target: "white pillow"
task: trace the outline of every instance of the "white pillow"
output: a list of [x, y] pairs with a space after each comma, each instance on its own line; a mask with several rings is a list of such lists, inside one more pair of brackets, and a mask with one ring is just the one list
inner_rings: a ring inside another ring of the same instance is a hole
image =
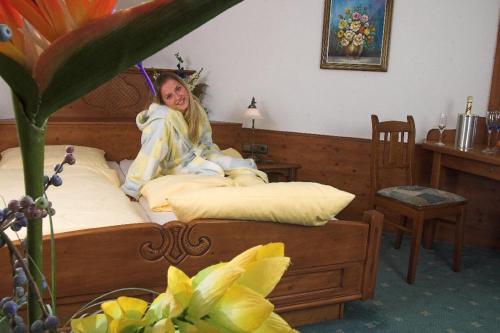
[[[89, 167], [110, 169], [104, 157], [105, 153], [103, 150], [96, 148], [80, 146], [74, 146], [75, 149], [74, 154], [76, 161], [76, 165], [88, 166]], [[0, 169], [22, 169], [22, 161], [21, 152], [19, 147], [15, 147], [13, 148], [9, 148], [1, 153]], [[52, 166], [63, 161], [66, 153], [66, 145], [45, 145], [45, 153], [44, 166]]]

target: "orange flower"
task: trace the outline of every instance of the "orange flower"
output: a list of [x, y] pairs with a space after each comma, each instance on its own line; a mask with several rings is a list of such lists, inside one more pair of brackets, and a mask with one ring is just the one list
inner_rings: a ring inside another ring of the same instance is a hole
[[9, 43], [0, 43], [0, 52], [12, 58], [30, 70], [42, 52], [59, 37], [95, 19], [111, 14], [118, 0], [0, 0], [0, 22], [5, 22], [13, 30], [13, 38]]

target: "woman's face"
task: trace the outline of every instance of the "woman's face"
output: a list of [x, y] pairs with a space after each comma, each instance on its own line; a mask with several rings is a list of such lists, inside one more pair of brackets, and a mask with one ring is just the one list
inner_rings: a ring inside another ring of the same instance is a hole
[[189, 94], [186, 88], [175, 79], [169, 79], [164, 82], [160, 90], [161, 97], [166, 106], [182, 112], [184, 113], [189, 107]]

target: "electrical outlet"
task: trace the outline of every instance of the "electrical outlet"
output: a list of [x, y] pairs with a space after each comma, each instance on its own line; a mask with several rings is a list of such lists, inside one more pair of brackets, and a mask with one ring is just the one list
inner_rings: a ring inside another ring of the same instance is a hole
[[243, 145], [242, 149], [244, 153], [252, 153], [263, 154], [267, 154], [268, 150], [268, 148], [267, 144], [253, 144], [253, 148], [251, 144], [243, 144]]

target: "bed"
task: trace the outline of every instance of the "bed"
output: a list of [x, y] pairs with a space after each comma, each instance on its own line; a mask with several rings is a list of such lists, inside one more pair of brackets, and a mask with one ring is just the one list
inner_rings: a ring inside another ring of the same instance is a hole
[[[120, 288], [137, 287], [161, 291], [165, 289], [167, 267], [174, 265], [191, 275], [205, 267], [218, 262], [228, 260], [249, 247], [270, 242], [284, 242], [286, 255], [291, 257], [292, 264], [270, 298], [279, 313], [294, 326], [342, 317], [346, 301], [373, 299], [377, 269], [380, 239], [382, 228], [382, 214], [368, 210], [360, 221], [333, 220], [321, 227], [308, 227], [296, 225], [251, 221], [204, 219], [183, 223], [174, 220], [164, 224], [148, 222], [139, 212], [133, 219], [138, 221], [122, 223], [118, 217], [109, 225], [87, 229], [61, 232], [56, 235], [58, 313], [63, 319], [68, 318], [81, 306], [98, 295]], [[131, 68], [107, 84], [55, 114], [49, 123], [46, 144], [71, 144], [99, 148], [106, 152], [107, 161], [118, 161], [134, 158], [139, 148], [139, 133], [135, 127], [134, 116], [148, 103], [147, 88], [137, 72]], [[223, 147], [240, 147], [241, 124], [213, 123], [214, 141]], [[0, 296], [11, 294], [10, 270], [6, 248], [0, 250]], [[17, 146], [14, 121], [0, 121], [0, 151]], [[44, 239], [45, 272], [48, 272], [49, 252], [49, 239]], [[145, 293], [133, 291], [132, 295], [148, 297]]]

